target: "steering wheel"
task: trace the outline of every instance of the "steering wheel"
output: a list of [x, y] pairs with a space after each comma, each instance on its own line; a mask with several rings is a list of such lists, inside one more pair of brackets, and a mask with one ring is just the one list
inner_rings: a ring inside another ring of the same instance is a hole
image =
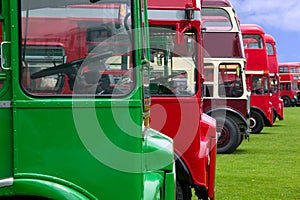
[[164, 77], [160, 77], [155, 79], [150, 80], [151, 83], [154, 84], [156, 83], [158, 85], [154, 88], [158, 88], [157, 89], [156, 91], [152, 91], [152, 93], [156, 94], [174, 94], [171, 88], [173, 87], [172, 81], [166, 81], [169, 79], [175, 77], [179, 75], [184, 75], [187, 73], [185, 72], [178, 72], [180, 73], [175, 73]]
[[39, 72], [34, 73], [30, 76], [32, 80], [33, 79], [41, 78], [43, 77], [58, 74], [64, 74], [68, 76], [69, 80], [69, 86], [72, 91], [73, 89], [73, 88], [77, 73], [80, 67], [83, 63], [84, 62], [87, 64], [109, 57], [113, 54], [112, 53], [111, 51], [91, 56], [87, 57], [88, 58], [83, 58], [66, 63], [38, 71]]
[[150, 81], [157, 82], [167, 82], [167, 79], [175, 77], [179, 75], [184, 75], [187, 73], [185, 72], [178, 72], [180, 73], [175, 73], [167, 76], [161, 77], [154, 79], [153, 79]]

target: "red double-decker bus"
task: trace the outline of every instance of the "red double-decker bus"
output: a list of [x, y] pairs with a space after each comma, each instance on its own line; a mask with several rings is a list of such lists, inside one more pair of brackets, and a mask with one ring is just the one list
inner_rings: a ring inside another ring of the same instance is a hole
[[300, 80], [299, 82], [300, 72], [300, 63], [296, 62], [287, 62], [285, 63], [279, 63], [280, 86], [281, 92], [281, 97], [283, 100], [285, 108], [286, 107], [294, 106], [300, 104], [300, 92], [298, 87]]
[[281, 62], [278, 67], [279, 69], [279, 73], [281, 74], [292, 73], [292, 74], [296, 73], [300, 73], [300, 63], [298, 62]]
[[273, 105], [273, 109], [274, 116], [273, 120], [275, 121], [277, 117], [280, 120], [282, 120], [284, 116], [283, 111], [283, 101], [280, 97], [280, 91], [279, 74], [276, 45], [275, 40], [272, 35], [268, 34], [265, 34], [267, 51], [268, 62], [270, 79], [270, 89], [271, 97], [270, 99]]
[[252, 133], [260, 133], [264, 126], [272, 126], [274, 118], [273, 107], [270, 96], [270, 86], [269, 82], [270, 78], [269, 73], [269, 68], [267, 56], [267, 49], [266, 44], [265, 33], [263, 29], [259, 26], [255, 24], [241, 24], [241, 28], [243, 36], [244, 48], [246, 56], [247, 62], [246, 66], [247, 88], [251, 91], [251, 95], [250, 124], [250, 128]]
[[246, 61], [243, 49], [242, 41], [242, 37], [237, 16], [230, 2], [226, 0], [203, 0], [202, 18], [204, 29], [203, 34], [205, 57], [204, 72], [205, 78], [203, 95], [204, 93], [203, 111], [215, 118], [217, 122], [218, 140], [218, 153], [233, 153], [241, 143], [244, 137], [248, 137], [249, 133], [249, 115], [250, 109], [249, 97], [247, 93], [245, 73], [244, 67]]
[[217, 140], [216, 131], [216, 123], [214, 119], [203, 113], [202, 106], [202, 87], [203, 81], [201, 72], [203, 67], [202, 36], [201, 35], [201, 5], [192, 0], [186, 1], [170, 1], [150, 0], [148, 2], [150, 46], [151, 74], [150, 84], [151, 98], [151, 119], [150, 126], [173, 138], [176, 156], [175, 162], [176, 170], [176, 199], [191, 199], [191, 189], [193, 188], [196, 194], [199, 199], [214, 199], [214, 181], [215, 173]]

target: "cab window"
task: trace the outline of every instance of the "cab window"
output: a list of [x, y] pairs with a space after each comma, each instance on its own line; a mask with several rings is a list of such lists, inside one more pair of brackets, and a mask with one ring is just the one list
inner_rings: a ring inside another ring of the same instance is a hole
[[21, 74], [21, 83], [24, 91], [34, 96], [59, 96], [88, 95], [100, 97], [107, 97], [128, 95], [134, 88], [134, 76], [133, 69], [136, 64], [132, 56], [132, 34], [131, 30], [133, 16], [131, 16], [130, 1], [126, 4], [118, 3], [111, 3], [99, 1], [92, 3], [86, 0], [70, 1], [62, 1], [57, 5], [53, 5], [50, 0], [45, 0], [38, 4], [34, 4], [35, 1], [21, 0], [22, 42], [21, 53], [22, 57]]
[[196, 85], [197, 80], [196, 76], [197, 58], [195, 57], [197, 54], [197, 45], [196, 34], [193, 32], [186, 32], [184, 35], [183, 44], [178, 44], [176, 41], [176, 33], [173, 27], [167, 27], [161, 28], [151, 27], [150, 30], [151, 63], [150, 89], [152, 95], [167, 95], [189, 96], [195, 94], [196, 90], [197, 90]]

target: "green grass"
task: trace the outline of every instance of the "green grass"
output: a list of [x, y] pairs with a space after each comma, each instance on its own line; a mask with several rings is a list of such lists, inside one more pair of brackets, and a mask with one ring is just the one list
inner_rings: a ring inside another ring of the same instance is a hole
[[285, 108], [284, 113], [284, 120], [280, 121], [276, 120], [275, 124], [271, 127], [265, 127], [260, 134], [252, 134], [249, 141], [244, 141], [234, 153], [229, 155], [217, 155], [216, 182], [216, 200], [300, 200], [300, 107], [293, 108]]

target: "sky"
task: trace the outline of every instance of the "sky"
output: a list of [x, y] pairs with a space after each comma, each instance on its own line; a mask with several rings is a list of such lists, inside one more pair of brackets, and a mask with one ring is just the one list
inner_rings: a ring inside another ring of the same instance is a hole
[[230, 0], [242, 24], [257, 24], [261, 26], [267, 34], [271, 34], [275, 38], [277, 50], [278, 58], [278, 62], [300, 62], [300, 1], [298, 0]]

